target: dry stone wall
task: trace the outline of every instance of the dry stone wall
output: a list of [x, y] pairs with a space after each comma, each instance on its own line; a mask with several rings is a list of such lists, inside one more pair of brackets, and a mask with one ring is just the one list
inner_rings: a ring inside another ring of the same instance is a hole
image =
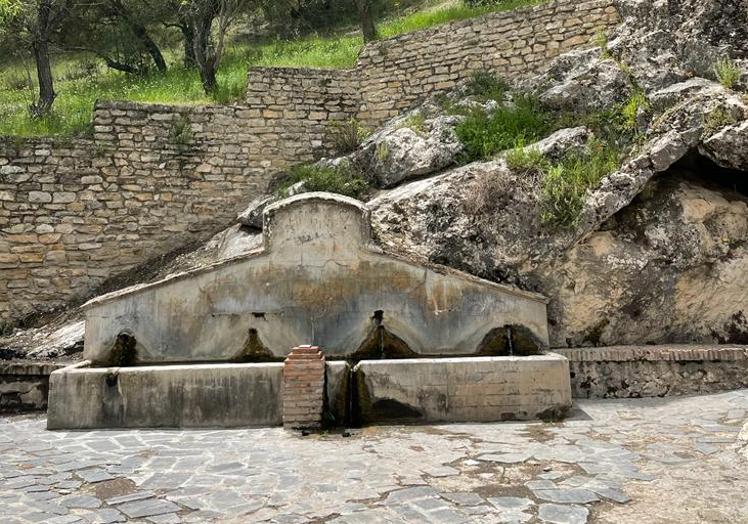
[[[559, 54], [588, 43], [599, 32], [618, 23], [620, 18], [612, 0], [557, 0], [532, 7], [482, 16], [369, 44], [363, 49], [355, 67], [348, 71], [303, 71], [302, 76], [294, 70], [272, 69], [250, 72], [247, 102], [252, 103], [259, 101], [289, 108], [316, 121], [354, 117], [369, 126], [374, 127], [429, 97], [450, 91], [474, 71], [489, 70], [508, 78], [540, 70]], [[323, 111], [315, 112], [307, 106], [325, 107]], [[271, 92], [265, 91], [269, 87], [281, 88]]]
[[537, 70], [566, 49], [586, 44], [599, 30], [619, 21], [611, 0], [559, 0], [531, 8], [481, 17], [370, 44], [362, 51], [357, 67], [347, 71], [277, 68], [254, 69], [250, 72], [246, 97], [240, 106], [179, 107], [125, 103], [98, 103], [93, 114], [93, 137], [85, 140], [36, 139], [20, 140], [0, 137], [0, 328], [29, 316], [88, 296], [107, 279], [192, 242], [202, 240], [231, 221], [245, 204], [266, 190], [272, 177], [291, 165], [309, 161], [331, 152], [331, 123], [354, 117], [373, 127], [428, 96], [448, 91], [473, 70], [488, 68], [508, 77]]
[[8, 322], [84, 297], [106, 279], [191, 242], [204, 239], [233, 220], [244, 203], [265, 191], [272, 175], [293, 163], [310, 159], [318, 153], [298, 138], [306, 132], [306, 122], [299, 123], [294, 134], [288, 132], [290, 119], [257, 116], [247, 107], [182, 107], [110, 103], [96, 105], [94, 116], [94, 137], [90, 140], [0, 140], [0, 321]]

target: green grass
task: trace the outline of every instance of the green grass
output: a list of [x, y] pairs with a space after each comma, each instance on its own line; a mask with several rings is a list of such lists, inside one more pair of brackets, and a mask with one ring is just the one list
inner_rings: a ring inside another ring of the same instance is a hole
[[574, 228], [579, 222], [588, 191], [597, 187], [603, 178], [620, 167], [621, 153], [614, 145], [600, 141], [591, 141], [584, 153], [577, 153], [566, 156], [561, 162], [550, 167], [545, 175], [542, 184], [541, 218], [544, 223], [561, 228]]
[[732, 89], [739, 81], [742, 75], [742, 72], [738, 64], [733, 61], [728, 56], [717, 61], [714, 65], [714, 73], [720, 83], [727, 89]]
[[349, 164], [342, 164], [337, 167], [324, 167], [308, 164], [293, 167], [290, 171], [288, 177], [278, 191], [279, 196], [287, 196], [289, 187], [299, 182], [303, 182], [303, 192], [324, 191], [340, 194], [359, 199], [370, 187], [355, 167]]
[[[92, 58], [80, 55], [55, 57], [53, 61], [56, 90], [58, 94], [52, 115], [47, 119], [34, 120], [29, 117], [27, 109], [33, 98], [33, 92], [22, 87], [28, 74], [21, 63], [4, 64], [0, 77], [0, 135], [36, 136], [55, 135], [74, 136], [84, 134], [89, 129], [93, 104], [97, 100], [122, 100], [174, 104], [228, 103], [240, 99], [246, 85], [247, 68], [251, 66], [283, 67], [352, 68], [363, 45], [361, 37], [349, 34], [311, 35], [291, 41], [275, 41], [257, 45], [235, 44], [228, 49], [217, 75], [219, 87], [211, 99], [204, 94], [196, 72], [173, 65], [165, 75], [152, 75], [144, 78], [128, 76], [105, 68], [99, 64], [85, 69], [82, 65], [90, 66]], [[442, 7], [437, 6], [381, 22], [378, 27], [381, 36], [385, 38], [495, 11], [502, 11], [539, 3], [544, 0], [506, 0], [491, 6], [470, 8], [462, 5]], [[171, 64], [179, 64], [178, 52], [166, 49], [165, 54]]]
[[480, 110], [471, 111], [461, 123], [456, 127], [455, 132], [464, 146], [463, 161], [468, 162], [493, 158], [496, 154], [514, 147], [518, 142], [531, 143], [540, 139], [552, 130], [552, 118], [540, 105], [536, 100], [528, 96], [516, 95], [511, 105], [501, 106], [495, 110], [487, 113]]

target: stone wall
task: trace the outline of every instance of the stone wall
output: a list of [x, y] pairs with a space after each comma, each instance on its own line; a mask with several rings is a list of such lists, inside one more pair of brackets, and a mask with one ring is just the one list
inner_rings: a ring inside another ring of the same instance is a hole
[[648, 347], [626, 346], [619, 347], [553, 350], [569, 359], [573, 397], [578, 398], [637, 398], [712, 393], [748, 387], [748, 346], [685, 346], [656, 346]]
[[64, 364], [18, 361], [12, 362], [0, 362], [0, 414], [27, 411], [46, 409], [48, 399], [49, 377], [52, 372], [62, 368]]
[[475, 71], [490, 70], [503, 77], [510, 78], [540, 70], [559, 54], [588, 43], [599, 32], [618, 23], [620, 18], [612, 0], [555, 0], [532, 7], [491, 14], [371, 43], [363, 49], [354, 68], [348, 71], [303, 71], [283, 69], [269, 69], [250, 72], [247, 102], [273, 105], [279, 109], [291, 103], [294, 111], [308, 116], [315, 121], [355, 117], [368, 126], [377, 126], [428, 97], [448, 92]]
[[230, 223], [244, 205], [266, 190], [272, 177], [289, 166], [315, 159], [333, 150], [332, 123], [354, 117], [372, 127], [432, 94], [446, 92], [476, 69], [489, 68], [509, 77], [538, 69], [564, 50], [587, 43], [597, 31], [619, 20], [611, 0], [558, 0], [535, 7], [463, 21], [370, 44], [362, 51], [357, 67], [349, 71], [273, 68], [251, 70], [244, 104], [233, 106], [180, 107], [123, 103], [98, 103], [93, 113], [93, 138], [84, 140], [37, 139], [21, 140], [0, 137], [0, 326], [87, 297], [107, 279], [208, 236]]
[[321, 138], [307, 144], [300, 138], [310, 131], [307, 122], [288, 115], [273, 116], [247, 107], [178, 107], [121, 103], [98, 104], [93, 115], [94, 137], [88, 140], [33, 139], [25, 140], [0, 139], [0, 321], [10, 321], [84, 297], [108, 278], [192, 242], [203, 240], [235, 219], [242, 206], [266, 190], [271, 177], [288, 166], [323, 154]]

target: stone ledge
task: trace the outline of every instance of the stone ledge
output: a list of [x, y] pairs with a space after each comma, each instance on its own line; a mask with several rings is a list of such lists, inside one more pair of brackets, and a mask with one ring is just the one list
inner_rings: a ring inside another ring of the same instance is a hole
[[57, 362], [43, 361], [21, 360], [12, 360], [10, 361], [0, 361], [0, 375], [35, 376], [47, 376], [59, 369], [69, 366], [73, 362]]
[[673, 361], [678, 362], [725, 361], [737, 361], [748, 360], [748, 346], [740, 345], [674, 345], [636, 346], [616, 346], [589, 348], [569, 348], [553, 349], [553, 351], [566, 357], [571, 362], [617, 362], [640, 361]]

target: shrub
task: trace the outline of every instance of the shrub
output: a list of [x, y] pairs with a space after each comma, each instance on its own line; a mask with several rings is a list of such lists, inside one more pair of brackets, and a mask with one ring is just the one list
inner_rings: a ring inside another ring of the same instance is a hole
[[505, 81], [488, 71], [476, 71], [471, 76], [466, 86], [466, 94], [479, 97], [486, 100], [488, 99], [499, 100], [503, 99], [510, 87]]
[[355, 151], [369, 135], [370, 131], [366, 128], [355, 118], [352, 118], [347, 120], [333, 123], [330, 136], [332, 138], [335, 150], [340, 154], [346, 154]]
[[304, 182], [304, 192], [323, 191], [340, 194], [359, 199], [368, 189], [367, 183], [355, 167], [348, 163], [333, 167], [306, 164], [293, 167], [290, 171], [288, 178], [279, 191], [279, 195], [287, 196], [289, 187], [299, 182]]
[[535, 142], [550, 130], [550, 116], [543, 110], [535, 99], [525, 96], [515, 96], [513, 104], [488, 113], [481, 111], [472, 111], [456, 128], [456, 134], [464, 146], [463, 160], [467, 162], [490, 158], [500, 152], [513, 147], [520, 140], [527, 142]]
[[739, 66], [729, 58], [722, 58], [715, 63], [714, 68], [714, 72], [719, 82], [727, 89], [732, 89], [741, 78], [742, 72]]
[[541, 218], [544, 223], [566, 228], [573, 228], [578, 224], [585, 202], [587, 191], [597, 186], [603, 178], [617, 169], [620, 162], [620, 154], [618, 150], [609, 144], [593, 140], [588, 146], [588, 150], [584, 153], [578, 153], [567, 156], [560, 163], [549, 168], [542, 185]]

